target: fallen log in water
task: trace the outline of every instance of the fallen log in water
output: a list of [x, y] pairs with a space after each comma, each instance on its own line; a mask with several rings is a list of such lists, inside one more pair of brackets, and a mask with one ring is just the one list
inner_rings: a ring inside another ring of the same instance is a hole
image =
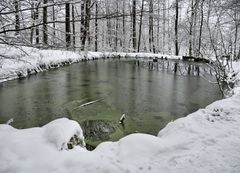
[[74, 109], [74, 110], [78, 108], [79, 108], [90, 105], [91, 104], [93, 104], [97, 102], [103, 100], [101, 99], [96, 99], [98, 100], [91, 101], [83, 104], [75, 108]]

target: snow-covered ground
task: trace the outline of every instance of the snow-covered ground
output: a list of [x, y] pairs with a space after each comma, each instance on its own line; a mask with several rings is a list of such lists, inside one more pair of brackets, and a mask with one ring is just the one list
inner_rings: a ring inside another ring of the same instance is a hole
[[[240, 167], [240, 86], [238, 83], [234, 89], [233, 96], [216, 102], [185, 117], [169, 123], [166, 127], [159, 132], [158, 136], [137, 133], [129, 135], [116, 142], [105, 142], [101, 144], [92, 152], [80, 147], [76, 147], [71, 150], [66, 150], [66, 142], [70, 139], [73, 134], [77, 134], [79, 138], [84, 139], [80, 126], [74, 121], [65, 118], [56, 120], [42, 127], [19, 130], [5, 124], [0, 125], [0, 172], [18, 173], [29, 173], [36, 172], [43, 173], [54, 172], [61, 173], [92, 172], [103, 173], [107, 172], [122, 173], [140, 172], [189, 173], [217, 173], [221, 172], [228, 173], [240, 173]], [[233, 64], [235, 71], [240, 72], [240, 62]], [[57, 50], [56, 54], [48, 51], [43, 51], [42, 54], [52, 55], [61, 54]], [[234, 77], [236, 82], [240, 80], [240, 74]], [[68, 53], [62, 52], [67, 59]], [[76, 54], [76, 61], [78, 59]]]
[[25, 77], [30, 74], [39, 72], [53, 68], [57, 68], [64, 65], [78, 62], [83, 60], [87, 60], [110, 57], [111, 58], [125, 57], [132, 58], [156, 58], [179, 59], [183, 58], [180, 56], [167, 55], [147, 53], [136, 53], [106, 52], [78, 52], [55, 50], [41, 50], [36, 48], [26, 47], [19, 47], [17, 48], [12, 46], [4, 45], [0, 44], [0, 83], [8, 80], [15, 79], [21, 77]]

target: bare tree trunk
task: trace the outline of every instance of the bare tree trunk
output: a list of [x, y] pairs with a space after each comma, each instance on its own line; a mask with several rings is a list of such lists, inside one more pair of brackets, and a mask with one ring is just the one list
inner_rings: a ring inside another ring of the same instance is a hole
[[201, 52], [201, 48], [202, 38], [203, 22], [204, 18], [204, 11], [203, 10], [204, 0], [202, 0], [201, 7], [201, 14], [200, 27], [199, 34], [198, 47], [197, 56], [200, 56]]
[[31, 11], [31, 18], [32, 26], [30, 34], [30, 43], [33, 44], [33, 37], [34, 33], [35, 19], [35, 17], [34, 4], [32, 1], [31, 6], [32, 10]]
[[141, 37], [142, 31], [142, 24], [143, 16], [144, 4], [144, 0], [142, 0], [141, 9], [140, 19], [139, 30], [138, 46], [138, 48], [137, 52], [141, 51], [140, 50]]
[[122, 20], [122, 27], [123, 41], [123, 45], [122, 43], [123, 47], [123, 51], [127, 51], [125, 50], [126, 48], [126, 38], [125, 34], [126, 36], [125, 25], [125, 0], [123, 0], [123, 4], [122, 13], [123, 13]]
[[18, 0], [14, 0], [15, 15], [15, 28], [16, 32], [15, 30], [15, 35], [19, 35], [20, 24], [19, 9], [19, 4]]
[[132, 32], [133, 36], [132, 34], [133, 46], [133, 50], [135, 53], [136, 49], [136, 0], [133, 0], [132, 3], [133, 3], [132, 6], [132, 16], [133, 22], [132, 20], [133, 24], [132, 25], [133, 27], [132, 30], [133, 28]]
[[[160, 50], [160, 0], [158, 0], [157, 3], [157, 16], [158, 14], [157, 21], [157, 52], [161, 51]], [[161, 48], [162, 50], [162, 47]]]
[[85, 48], [86, 34], [85, 21], [85, 17], [86, 13], [85, 15], [86, 0], [81, 0], [81, 27], [80, 32], [81, 36], [80, 34], [81, 42], [81, 50], [83, 51]]
[[73, 3], [72, 6], [72, 46], [74, 50], [75, 48], [76, 42], [76, 38], [75, 23], [75, 8]]
[[192, 56], [192, 47], [193, 33], [193, 27], [194, 13], [194, 0], [191, 0], [191, 12], [190, 21], [189, 36], [189, 56]]
[[110, 17], [110, 14], [109, 5], [107, 2], [106, 7], [106, 13], [107, 27], [107, 40], [106, 40], [108, 45], [109, 45], [111, 49], [112, 47], [112, 30], [111, 32], [112, 28], [111, 25], [111, 21], [109, 17]]
[[222, 48], [224, 49], [224, 54], [227, 55], [227, 50], [225, 45], [223, 36], [220, 24], [220, 21], [217, 22], [217, 23], [219, 30], [219, 32], [222, 44]]
[[197, 38], [196, 40], [197, 32], [197, 20], [199, 5], [200, 0], [195, 0], [194, 9], [194, 14], [193, 19], [194, 17], [193, 22], [193, 32], [192, 36], [193, 34], [192, 41], [192, 53], [195, 57], [196, 55], [196, 53], [197, 49], [196, 51], [197, 44], [196, 42]]
[[86, 33], [89, 47], [91, 44], [90, 29], [90, 24], [91, 12], [90, 14], [91, 10], [91, 6], [90, 8], [91, 4], [91, 0], [87, 0], [86, 7], [86, 16], [85, 23], [86, 21], [85, 25], [86, 29]]
[[[116, 18], [115, 31], [115, 51], [118, 51], [118, 26], [119, 28], [118, 24], [119, 26], [118, 18], [119, 17]], [[118, 15], [119, 11], [118, 7], [119, 8], [118, 0], [116, 2], [116, 7], [117, 5], [116, 9], [117, 8], [116, 12], [116, 16], [119, 16]]]
[[179, 51], [178, 38], [178, 25], [179, 11], [179, 4], [178, 0], [176, 0], [176, 4], [175, 9], [176, 12], [175, 17], [175, 55], [179, 55]]
[[48, 44], [48, 29], [47, 24], [48, 26], [47, 22], [48, 24], [47, 15], [47, 6], [48, 0], [43, 0], [44, 7], [43, 8], [43, 44], [46, 45]]
[[239, 60], [240, 58], [240, 46], [238, 52], [236, 59]]
[[[39, 42], [39, 26], [36, 26], [35, 28], [35, 32], [36, 38], [35, 37], [36, 41], [35, 39], [36, 44], [39, 44], [40, 40]], [[39, 4], [38, 4], [36, 9], [35, 16], [36, 23], [40, 22], [38, 21], [39, 19], [39, 9], [38, 8]]]
[[163, 55], [165, 53], [165, 49], [166, 39], [166, 0], [163, 0], [163, 32], [162, 30], [163, 34], [163, 38], [162, 42], [163, 46], [162, 44], [162, 49]]
[[[55, 43], [56, 34], [56, 30], [55, 17], [55, 9], [54, 5], [52, 7], [53, 16], [52, 14], [53, 26], [53, 41], [52, 41], [54, 45]], [[54, 1], [54, 0], [53, 1], [54, 4]]]
[[234, 46], [234, 60], [236, 60], [239, 58], [238, 54], [239, 56], [239, 52], [237, 55], [237, 43], [238, 29], [238, 25], [240, 24], [236, 24], [235, 29], [235, 33]]
[[96, 2], [95, 5], [95, 51], [98, 51], [98, 18], [97, 20], [98, 16], [98, 2]]
[[171, 41], [170, 27], [170, 2], [169, 1], [171, 0], [168, 0], [168, 9], [167, 7], [168, 11], [167, 10], [168, 14], [168, 53], [171, 54], [171, 43], [170, 45]]
[[234, 53], [233, 54], [234, 60], [237, 60], [238, 55], [237, 54], [237, 42], [238, 30], [239, 22], [237, 21], [237, 17], [238, 13], [237, 15], [238, 12], [236, 7], [234, 10], [235, 27], [235, 31], [234, 40]]
[[152, 21], [151, 23], [152, 17], [151, 18], [152, 14], [150, 13], [152, 13], [151, 8], [152, 0], [149, 0], [149, 51], [152, 52], [152, 41], [151, 37], [152, 39], [151, 34], [152, 30], [151, 32], [151, 27]]
[[155, 53], [154, 37], [153, 36], [153, 0], [150, 0], [149, 3], [149, 48], [150, 52], [154, 52]]
[[71, 44], [71, 34], [70, 19], [70, 3], [68, 2], [66, 2], [65, 7], [65, 33], [66, 43], [66, 47], [69, 48]]

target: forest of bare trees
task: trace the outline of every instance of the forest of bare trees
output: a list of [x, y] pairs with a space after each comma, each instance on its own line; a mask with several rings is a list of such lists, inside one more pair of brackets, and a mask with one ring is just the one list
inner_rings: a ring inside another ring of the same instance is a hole
[[136, 0], [31, 0], [1, 0], [0, 5], [0, 43], [18, 46], [22, 45], [34, 47], [75, 50], [104, 51], [143, 52], [149, 52], [169, 54], [194, 56], [207, 58], [213, 56], [217, 57], [222, 56], [229, 56], [235, 59], [240, 59], [240, 37], [239, 33], [240, 17], [240, 0]]

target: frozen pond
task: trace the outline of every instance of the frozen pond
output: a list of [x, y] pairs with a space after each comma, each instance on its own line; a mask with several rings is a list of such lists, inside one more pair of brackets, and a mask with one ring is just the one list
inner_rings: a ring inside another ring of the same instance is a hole
[[[5, 123], [9, 118], [14, 118], [13, 126], [19, 128], [25, 128], [44, 125], [50, 121], [60, 117], [68, 117], [77, 121], [85, 128], [89, 141], [94, 144], [104, 140], [116, 140], [127, 134], [137, 132], [142, 132], [156, 135], [160, 129], [164, 127], [169, 122], [199, 109], [220, 98], [221, 94], [219, 93], [217, 85], [209, 83], [201, 77], [193, 76], [189, 75], [183, 76], [161, 71], [150, 70], [136, 65], [134, 61], [104, 60], [84, 62], [37, 74], [24, 79], [11, 81], [0, 84], [0, 123]], [[125, 126], [121, 126], [118, 122], [122, 113], [126, 114]], [[106, 135], [95, 139], [94, 136], [97, 131], [102, 131], [111, 135]], [[78, 106], [93, 100], [100, 100], [92, 104], [81, 107]]]

